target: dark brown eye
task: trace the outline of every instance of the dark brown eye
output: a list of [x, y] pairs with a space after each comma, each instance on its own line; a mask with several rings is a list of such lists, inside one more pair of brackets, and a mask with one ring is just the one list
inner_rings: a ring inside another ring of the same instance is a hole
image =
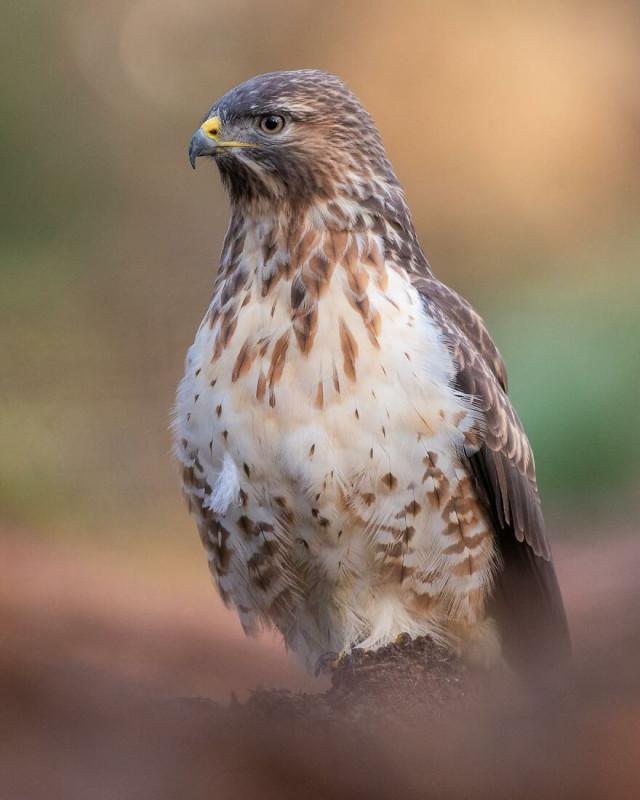
[[279, 115], [267, 115], [259, 119], [259, 128], [264, 132], [268, 134], [277, 134], [282, 130], [285, 124], [285, 121], [283, 117]]

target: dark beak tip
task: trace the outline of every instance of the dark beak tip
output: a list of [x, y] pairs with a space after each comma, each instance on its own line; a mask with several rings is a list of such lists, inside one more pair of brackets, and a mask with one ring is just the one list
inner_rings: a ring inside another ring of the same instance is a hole
[[213, 155], [216, 151], [216, 144], [209, 139], [201, 129], [195, 133], [190, 142], [188, 154], [190, 163], [194, 170], [196, 167], [196, 161], [198, 157], [206, 155]]
[[193, 140], [190, 144], [188, 154], [189, 160], [191, 167], [195, 170], [196, 166], [196, 162], [198, 155], [197, 149], [194, 145]]

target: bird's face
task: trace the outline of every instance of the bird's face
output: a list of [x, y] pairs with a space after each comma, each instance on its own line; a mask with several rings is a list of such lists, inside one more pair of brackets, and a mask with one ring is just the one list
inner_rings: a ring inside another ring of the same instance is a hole
[[214, 104], [190, 142], [189, 157], [193, 168], [199, 156], [210, 156], [215, 159], [225, 185], [234, 202], [265, 205], [291, 204], [300, 207], [332, 198], [352, 179], [359, 181], [380, 170], [381, 164], [386, 161], [379, 135], [371, 118], [354, 95], [335, 77], [313, 70], [272, 73], [254, 78], [230, 91]]

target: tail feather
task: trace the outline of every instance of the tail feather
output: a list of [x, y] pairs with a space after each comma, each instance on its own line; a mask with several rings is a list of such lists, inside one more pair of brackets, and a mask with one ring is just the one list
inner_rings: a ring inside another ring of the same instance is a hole
[[502, 557], [502, 567], [496, 577], [492, 599], [491, 613], [498, 625], [505, 659], [521, 675], [532, 678], [560, 666], [569, 659], [571, 650], [569, 631], [563, 602], [552, 560], [536, 555], [530, 546], [523, 542], [518, 542], [511, 532], [502, 531], [499, 536], [499, 546]]

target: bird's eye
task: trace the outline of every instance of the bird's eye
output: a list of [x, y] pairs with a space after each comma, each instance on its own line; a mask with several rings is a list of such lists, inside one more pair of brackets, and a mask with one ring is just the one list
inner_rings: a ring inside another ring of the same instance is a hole
[[282, 130], [285, 124], [285, 121], [283, 117], [279, 115], [267, 115], [259, 119], [259, 129], [268, 134], [277, 134]]

